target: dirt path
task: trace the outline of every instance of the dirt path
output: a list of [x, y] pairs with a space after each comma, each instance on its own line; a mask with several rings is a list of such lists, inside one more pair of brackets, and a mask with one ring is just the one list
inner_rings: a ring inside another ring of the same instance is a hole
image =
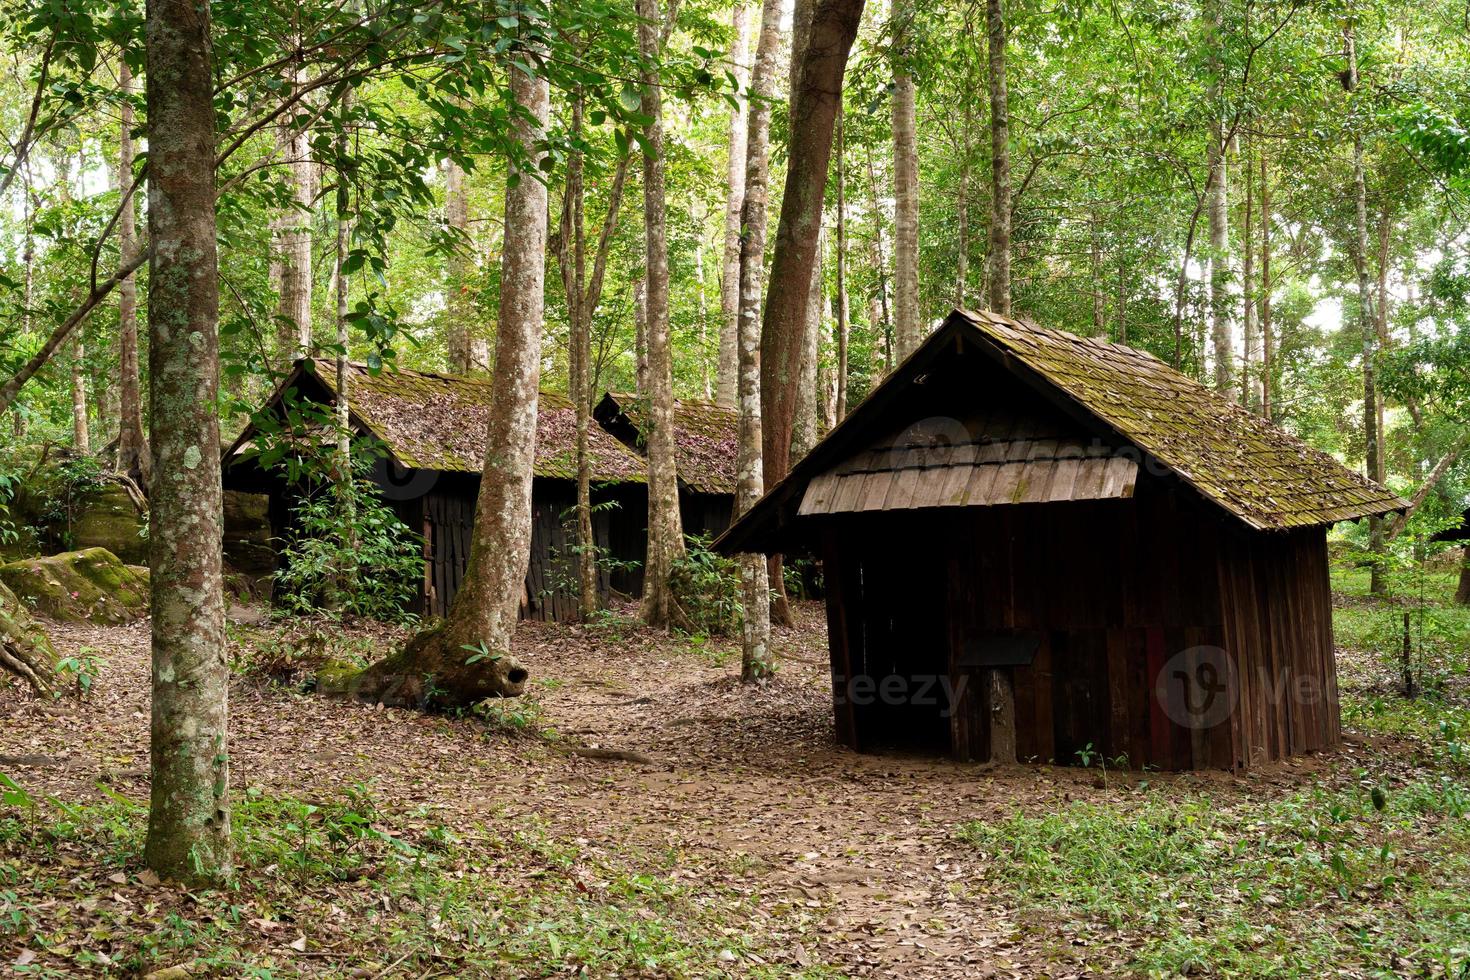
[[[786, 657], [778, 680], [766, 690], [749, 691], [707, 650], [631, 627], [588, 629], [529, 623], [517, 635], [521, 655], [532, 667], [541, 721], [560, 737], [485, 736], [482, 723], [332, 701], [242, 679], [232, 687], [232, 756], [234, 785], [312, 798], [366, 781], [385, 807], [427, 807], [450, 823], [534, 816], [560, 835], [597, 842], [633, 842], [679, 854], [683, 878], [731, 874], [764, 896], [777, 896], [826, 915], [819, 940], [789, 940], [791, 962], [828, 962], [850, 974], [906, 977], [1067, 976], [1066, 940], [961, 886], [978, 878], [975, 851], [954, 838], [961, 821], [1052, 809], [1074, 798], [1129, 794], [1132, 782], [1117, 777], [1103, 790], [1092, 772], [1039, 765], [992, 771], [926, 758], [858, 755], [833, 745], [824, 631], [818, 609], [807, 607], [777, 641]], [[147, 626], [117, 628], [54, 627], [53, 636], [65, 653], [91, 647], [109, 662], [90, 701], [59, 712], [13, 701], [0, 703], [0, 756], [42, 757], [43, 764], [11, 766], [34, 789], [74, 798], [92, 797], [99, 779], [136, 798], [147, 796]], [[1308, 761], [1251, 774], [1246, 780], [1220, 774], [1162, 777], [1222, 792], [1259, 793], [1262, 784], [1301, 785], [1320, 764]], [[572, 744], [640, 753], [647, 763], [581, 757], [560, 747]]]

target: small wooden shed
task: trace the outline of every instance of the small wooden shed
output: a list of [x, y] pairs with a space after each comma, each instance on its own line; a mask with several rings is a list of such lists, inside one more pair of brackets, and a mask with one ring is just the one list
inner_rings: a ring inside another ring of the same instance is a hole
[[1073, 764], [1104, 756], [1112, 766], [1233, 769], [1330, 747], [1340, 739], [1326, 536], [1330, 524], [1403, 508], [1396, 496], [1143, 352], [991, 314], [957, 312], [715, 544], [723, 553], [811, 551], [824, 565], [836, 728], [840, 742], [860, 750], [899, 745], [948, 752], [960, 759], [988, 759], [992, 740], [1014, 741], [1017, 759]]
[[[349, 386], [350, 423], [358, 435], [370, 438], [384, 451], [373, 478], [403, 523], [425, 536], [425, 570], [420, 612], [436, 617], [446, 614], [464, 576], [477, 499], [489, 415], [490, 387], [487, 379], [405, 370], [374, 372], [354, 363]], [[574, 583], [575, 413], [571, 402], [559, 393], [540, 392], [533, 486], [531, 555], [521, 612], [525, 618], [568, 621], [578, 617]], [[639, 594], [646, 551], [647, 503], [645, 461], [594, 425], [589, 438], [596, 505], [593, 531], [599, 547], [620, 563], [615, 571], [603, 571], [599, 584], [604, 593]], [[278, 538], [290, 533], [290, 515], [295, 491], [273, 472], [262, 472], [249, 450], [259, 432], [248, 426], [223, 457], [225, 488], [270, 495], [271, 524]], [[336, 403], [335, 363], [323, 359], [299, 362], [266, 404], [275, 417], [283, 418], [291, 402]]]
[[[708, 401], [687, 399], [674, 402], [675, 452], [680, 494], [681, 521], [685, 535], [717, 536], [729, 526], [733, 514], [738, 462], [738, 414]], [[645, 404], [636, 394], [606, 392], [594, 409], [594, 417], [605, 430], [631, 449], [646, 455]]]

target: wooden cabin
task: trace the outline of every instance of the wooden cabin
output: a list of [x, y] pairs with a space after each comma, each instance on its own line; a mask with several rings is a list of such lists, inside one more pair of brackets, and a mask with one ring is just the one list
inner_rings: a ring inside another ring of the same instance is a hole
[[[490, 387], [487, 379], [402, 370], [374, 372], [354, 363], [349, 388], [350, 424], [356, 433], [373, 441], [383, 451], [372, 478], [403, 523], [424, 535], [425, 561], [419, 612], [432, 616], [445, 616], [464, 575], [477, 500], [489, 415]], [[540, 392], [532, 497], [533, 521], [530, 561], [521, 611], [526, 618], [567, 621], [577, 618], [574, 563], [575, 413], [571, 402], [559, 393]], [[642, 590], [642, 564], [646, 556], [647, 498], [644, 460], [594, 425], [589, 439], [595, 506], [594, 533], [598, 546], [618, 564], [600, 575], [600, 591], [636, 595]], [[289, 534], [294, 492], [279, 474], [262, 470], [249, 450], [259, 432], [251, 425], [223, 456], [225, 489], [269, 494], [271, 524], [278, 539]], [[288, 406], [300, 403], [335, 404], [335, 362], [323, 360], [299, 362], [268, 403], [274, 417], [285, 418]]]
[[1143, 352], [990, 314], [957, 312], [715, 544], [721, 552], [814, 552], [824, 563], [836, 731], [840, 743], [862, 750], [893, 746], [945, 751], [962, 760], [1006, 758], [1076, 765], [1104, 757], [1110, 766], [1234, 769], [1335, 746], [1339, 730], [1326, 533], [1333, 523], [1402, 509], [1403, 500]]
[[[674, 404], [675, 452], [679, 483], [681, 520], [685, 535], [717, 536], [729, 526], [733, 513], [738, 461], [738, 413], [706, 401], [677, 399]], [[594, 409], [594, 417], [603, 428], [626, 446], [646, 455], [645, 407], [636, 394], [607, 392]]]

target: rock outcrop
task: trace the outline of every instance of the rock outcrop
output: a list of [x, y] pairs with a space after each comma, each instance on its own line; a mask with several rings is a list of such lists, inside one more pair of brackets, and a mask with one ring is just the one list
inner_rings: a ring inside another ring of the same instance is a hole
[[24, 559], [0, 566], [0, 581], [34, 612], [57, 621], [116, 624], [130, 622], [147, 615], [149, 602], [149, 578], [147, 568], [123, 564], [109, 549], [90, 548], [41, 558]]

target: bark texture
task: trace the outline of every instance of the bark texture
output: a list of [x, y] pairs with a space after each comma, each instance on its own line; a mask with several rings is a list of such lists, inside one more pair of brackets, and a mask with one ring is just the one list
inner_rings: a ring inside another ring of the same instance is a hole
[[148, 70], [146, 83], [150, 165], [148, 218], [152, 255], [149, 296], [149, 338], [151, 442], [157, 463], [152, 490], [150, 540], [152, 643], [151, 795], [145, 859], [164, 878], [191, 880], [224, 874], [231, 866], [227, 729], [227, 687], [221, 571], [222, 495], [216, 402], [218, 387], [218, 288], [214, 171], [215, 137], [209, 7], [185, 0], [148, 0], [146, 30]]
[[69, 365], [72, 427], [72, 445], [76, 452], [83, 455], [90, 455], [90, 444], [85, 364], [86, 360], [86, 346], [82, 334], [78, 332], [71, 343], [71, 356]]
[[[116, 467], [146, 490], [151, 474], [151, 462], [143, 426], [139, 357], [136, 278], [130, 274], [119, 283], [117, 289], [119, 300], [119, 430]], [[121, 265], [126, 266], [136, 260], [138, 252], [133, 172], [135, 153], [132, 137], [134, 115], [131, 99], [136, 87], [125, 60], [120, 67], [119, 86], [122, 97], [118, 163], [116, 179], [122, 199], [117, 225]]]
[[836, 351], [834, 424], [839, 423], [847, 415], [850, 329], [850, 299], [847, 286], [848, 234], [845, 181], [846, 182], [844, 109], [839, 106], [835, 140], [836, 198], [835, 248], [836, 254], [836, 284], [835, 311], [837, 320], [835, 338]]
[[[1379, 339], [1372, 308], [1370, 280], [1367, 263], [1368, 235], [1364, 150], [1361, 119], [1354, 123], [1352, 173], [1355, 216], [1352, 253], [1357, 283], [1357, 316], [1361, 338], [1364, 399], [1365, 464], [1369, 478], [1375, 478], [1382, 472], [1380, 419], [1375, 367]], [[1385, 569], [1382, 558], [1385, 548], [1385, 538], [1382, 518], [1370, 517], [1370, 593], [1377, 595], [1386, 592]], [[1359, 81], [1354, 25], [1351, 19], [1343, 31], [1347, 67], [1345, 85], [1351, 98], [1357, 92]]]
[[[288, 114], [277, 129], [278, 152], [285, 163], [291, 189], [292, 207], [278, 219], [278, 277], [277, 340], [281, 369], [287, 369], [296, 358], [309, 356], [312, 349], [313, 211], [318, 191], [318, 174], [311, 150], [309, 128], [297, 125]], [[292, 72], [293, 83], [299, 87], [305, 80], [299, 65]]]
[[475, 268], [469, 222], [469, 202], [465, 171], [451, 159], [446, 166], [446, 223], [459, 233], [460, 243], [447, 262], [446, 344], [450, 373], [463, 374], [489, 370], [489, 345], [480, 328], [474, 296]]
[[[763, 452], [764, 485], [769, 489], [788, 473], [805, 329], [835, 125], [847, 60], [862, 16], [863, 0], [818, 0], [813, 9], [811, 25], [802, 53], [798, 86], [794, 95], [788, 165], [764, 311], [761, 345]], [[777, 596], [775, 615], [780, 622], [789, 622], [777, 555], [771, 562], [771, 584]]]
[[673, 386], [669, 307], [669, 273], [666, 220], [665, 157], [660, 80], [655, 63], [660, 48], [658, 0], [639, 0], [639, 45], [646, 64], [641, 87], [641, 113], [648, 120], [644, 128], [644, 203], [646, 262], [645, 294], [648, 379], [648, 430], [646, 434], [649, 500], [648, 541], [641, 615], [648, 624], [659, 627], [670, 625], [677, 616], [670, 580], [674, 563], [686, 552], [679, 509], [673, 418]]
[[728, 122], [726, 195], [721, 273], [721, 300], [722, 322], [716, 377], [716, 402], [721, 408], [734, 409], [737, 401], [738, 373], [737, 339], [739, 327], [741, 240], [741, 214], [745, 191], [748, 102], [746, 90], [750, 80], [750, 71], [747, 64], [750, 54], [751, 7], [737, 2], [732, 12], [735, 41], [731, 54], [733, 70], [739, 89]]
[[895, 220], [894, 327], [897, 361], [904, 360], [922, 341], [919, 308], [918, 281], [919, 194], [916, 105], [916, 87], [908, 66], [916, 7], [911, 0], [900, 0], [893, 8], [894, 38], [894, 87], [892, 108]]
[[544, 311], [545, 254], [548, 236], [547, 188], [538, 178], [541, 143], [549, 115], [549, 88], [546, 80], [517, 67], [510, 70], [512, 95], [532, 118], [517, 117], [516, 134], [530, 163], [508, 186], [505, 201], [500, 301], [485, 456], [465, 578], [443, 623], [417, 635], [404, 650], [366, 669], [348, 684], [349, 693], [361, 699], [432, 708], [461, 707], [495, 696], [515, 696], [523, 692], [529, 671], [511, 655], [511, 643], [525, 586], [530, 551], [532, 467], [534, 459]]
[[823, 257], [825, 250], [825, 235], [819, 232], [817, 258], [813, 265], [813, 272], [802, 339], [801, 370], [798, 382], [790, 457], [793, 462], [798, 461], [806, 455], [816, 443], [820, 435], [823, 397], [819, 381], [823, 328], [826, 309], [823, 286]]
[[1006, 25], [1002, 0], [987, 0], [987, 15], [992, 189], [987, 261], [988, 271], [987, 299], [991, 310], [1008, 316], [1011, 311], [1011, 239], [1012, 213], [1009, 141], [1009, 111], [1006, 72]]
[[[764, 274], [764, 253], [768, 213], [770, 101], [775, 84], [784, 0], [763, 0], [752, 80], [752, 99], [749, 117], [739, 270], [739, 331], [738, 335], [739, 399], [738, 470], [735, 511], [739, 515], [751, 507], [764, 491], [761, 383], [761, 297]], [[761, 555], [740, 555], [743, 616], [742, 639], [742, 679], [747, 682], [759, 682], [774, 672], [770, 654], [770, 594], [767, 562]]]
[[1230, 305], [1231, 271], [1229, 249], [1229, 206], [1227, 149], [1221, 109], [1223, 70], [1219, 56], [1223, 28], [1221, 0], [1211, 0], [1208, 13], [1210, 21], [1211, 118], [1207, 149], [1208, 201], [1207, 215], [1210, 247], [1210, 317], [1214, 388], [1225, 397], [1234, 398], [1234, 359]]

